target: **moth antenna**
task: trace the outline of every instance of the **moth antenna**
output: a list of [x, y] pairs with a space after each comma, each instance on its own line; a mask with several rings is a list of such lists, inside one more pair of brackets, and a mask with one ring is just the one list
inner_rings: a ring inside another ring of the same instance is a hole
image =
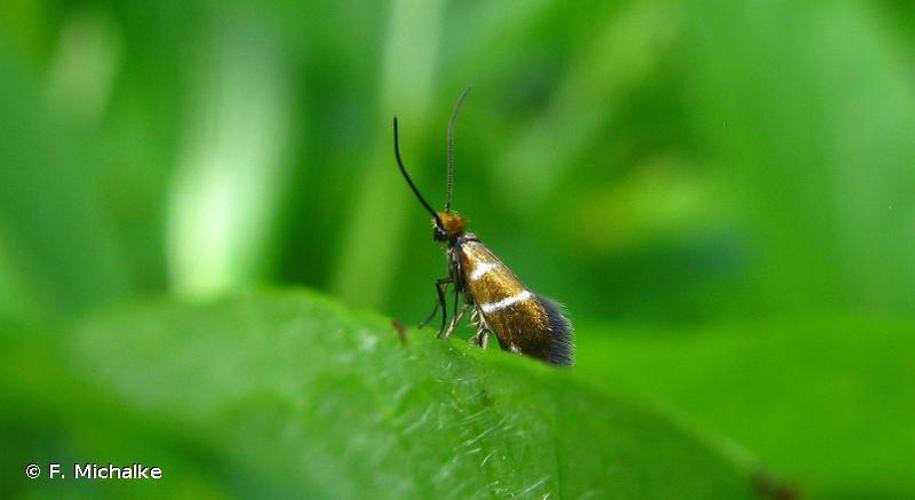
[[393, 117], [393, 127], [394, 149], [396, 160], [403, 176], [414, 193], [425, 209], [431, 214], [432, 214], [438, 226], [443, 227], [442, 223], [434, 209], [431, 206], [424, 198], [410, 177], [402, 162], [399, 146], [399, 138], [397, 117]]
[[446, 199], [445, 212], [450, 212], [451, 208], [453, 188], [454, 152], [454, 131], [457, 118], [463, 102], [471, 90], [472, 86], [467, 86], [460, 95], [456, 103], [449, 121], [447, 133], [447, 166], [446, 189]]

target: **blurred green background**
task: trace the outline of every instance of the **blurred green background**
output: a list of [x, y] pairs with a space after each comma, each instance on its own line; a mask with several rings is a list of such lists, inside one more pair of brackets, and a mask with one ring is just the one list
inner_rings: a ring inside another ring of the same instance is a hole
[[4, 0], [0, 5], [0, 319], [17, 325], [62, 325], [102, 308], [169, 297], [193, 301], [262, 286], [308, 285], [354, 307], [375, 310], [410, 323], [424, 317], [434, 303], [433, 279], [446, 273], [442, 252], [432, 243], [429, 220], [396, 171], [391, 144], [391, 116], [399, 115], [404, 160], [430, 203], [443, 205], [446, 124], [454, 101], [467, 83], [474, 87], [457, 126], [455, 208], [469, 217], [472, 229], [533, 288], [565, 303], [578, 329], [576, 374], [585, 384], [619, 386], [679, 416], [687, 425], [762, 463], [809, 495], [846, 498], [915, 496], [915, 92], [915, 6], [904, 1], [527, 1], [253, 2]]

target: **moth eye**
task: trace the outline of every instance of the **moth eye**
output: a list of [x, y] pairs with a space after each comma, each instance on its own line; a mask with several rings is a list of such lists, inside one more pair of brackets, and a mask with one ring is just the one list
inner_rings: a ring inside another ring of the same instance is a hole
[[447, 235], [445, 231], [441, 228], [436, 226], [436, 227], [432, 228], [434, 229], [433, 234], [433, 239], [436, 241], [440, 241], [438, 242], [444, 241], [447, 239]]

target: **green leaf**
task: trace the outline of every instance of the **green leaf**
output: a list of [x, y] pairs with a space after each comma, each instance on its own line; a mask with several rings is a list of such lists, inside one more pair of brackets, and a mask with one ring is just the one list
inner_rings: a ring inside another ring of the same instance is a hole
[[720, 327], [687, 335], [629, 331], [600, 337], [580, 336], [578, 374], [582, 380], [598, 384], [609, 379], [633, 392], [674, 407], [695, 425], [718, 431], [755, 453], [764, 463], [813, 498], [915, 498], [915, 479], [910, 472], [915, 448], [915, 398], [915, 342], [913, 321], [848, 316]]
[[[268, 292], [199, 305], [165, 304], [86, 321], [66, 338], [67, 364], [82, 391], [98, 395], [87, 399], [84, 415], [110, 414], [113, 418], [96, 418], [115, 430], [95, 438], [78, 426], [86, 442], [108, 439], [108, 443], [91, 447], [96, 458], [106, 463], [114, 456], [160, 466], [166, 478], [176, 481], [205, 478], [196, 489], [236, 495], [263, 490], [321, 497], [470, 497], [739, 498], [754, 495], [747, 468], [664, 418], [626, 398], [589, 388], [575, 381], [574, 372], [494, 350], [482, 351], [461, 340], [440, 341], [428, 330], [407, 332], [405, 347], [389, 321], [371, 314], [355, 314], [332, 302], [307, 293]], [[138, 443], [145, 440], [153, 444], [146, 450]]]

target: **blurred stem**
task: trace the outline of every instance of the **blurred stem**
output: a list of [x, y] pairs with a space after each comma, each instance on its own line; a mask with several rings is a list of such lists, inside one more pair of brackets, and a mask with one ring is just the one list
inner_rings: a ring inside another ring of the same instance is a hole
[[205, 48], [201, 57], [213, 61], [201, 68], [199, 88], [189, 115], [192, 122], [172, 188], [168, 226], [168, 262], [172, 286], [178, 293], [203, 296], [257, 283], [264, 272], [264, 260], [281, 187], [288, 173], [284, 161], [289, 138], [290, 93], [286, 85], [285, 67], [275, 48], [256, 27], [243, 27], [241, 22], [231, 25], [226, 33], [217, 33], [215, 41]]
[[392, 3], [382, 74], [380, 101], [380, 117], [376, 122], [377, 138], [358, 192], [357, 201], [346, 227], [340, 259], [333, 285], [336, 295], [353, 304], [375, 307], [382, 300], [390, 283], [392, 266], [379, 264], [394, 262], [401, 245], [404, 219], [401, 215], [409, 193], [395, 167], [391, 143], [391, 118], [396, 111], [402, 120], [403, 150], [408, 168], [416, 165], [410, 160], [417, 158], [411, 152], [424, 129], [441, 32], [444, 2], [440, 0], [397, 0]]
[[88, 124], [95, 124], [101, 117], [109, 103], [111, 91], [121, 63], [121, 37], [117, 31], [114, 23], [102, 9], [88, 9], [78, 12], [66, 20], [62, 28], [58, 47], [55, 52], [49, 69], [48, 84], [49, 101], [55, 109], [59, 109]]

